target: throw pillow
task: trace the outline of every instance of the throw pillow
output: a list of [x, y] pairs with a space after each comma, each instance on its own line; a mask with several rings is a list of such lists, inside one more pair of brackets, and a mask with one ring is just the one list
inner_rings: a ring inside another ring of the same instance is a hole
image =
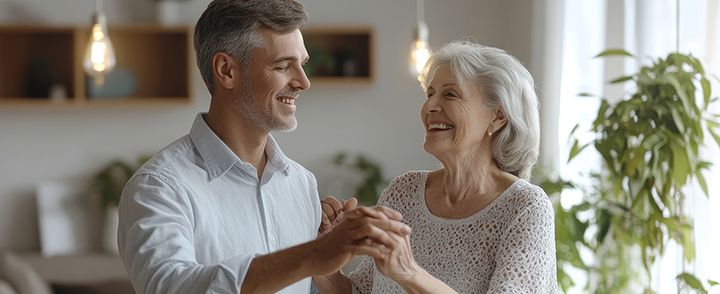
[[18, 294], [52, 294], [50, 287], [39, 275], [32, 267], [14, 254], [7, 251], [1, 258], [0, 271], [5, 280], [14, 286]]
[[0, 280], [0, 294], [17, 294], [17, 293], [9, 284], [2, 280]]

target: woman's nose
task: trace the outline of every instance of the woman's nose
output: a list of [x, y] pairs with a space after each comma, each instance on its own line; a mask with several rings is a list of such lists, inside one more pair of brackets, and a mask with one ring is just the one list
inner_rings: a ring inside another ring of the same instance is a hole
[[439, 105], [435, 100], [435, 99], [430, 98], [424, 103], [423, 108], [425, 113], [435, 113], [440, 112], [440, 108], [441, 109]]

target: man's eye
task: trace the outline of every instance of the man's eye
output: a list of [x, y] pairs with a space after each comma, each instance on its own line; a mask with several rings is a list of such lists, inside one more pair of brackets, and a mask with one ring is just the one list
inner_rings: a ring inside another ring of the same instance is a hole
[[447, 92], [446, 91], [445, 96], [453, 98], [457, 98], [458, 97], [455, 93], [451, 92]]
[[287, 66], [279, 66], [281, 67], [276, 67], [275, 70], [283, 72], [287, 71], [290, 68]]

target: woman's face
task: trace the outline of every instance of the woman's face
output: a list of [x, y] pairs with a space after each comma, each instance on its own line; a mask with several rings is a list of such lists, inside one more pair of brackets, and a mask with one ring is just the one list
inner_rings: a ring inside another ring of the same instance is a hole
[[449, 66], [445, 65], [438, 68], [433, 78], [428, 84], [426, 91], [427, 98], [420, 111], [421, 120], [425, 128], [425, 135], [424, 150], [437, 158], [446, 157], [455, 157], [468, 152], [490, 152], [490, 145], [491, 141], [488, 132], [495, 132], [498, 124], [497, 117], [502, 114], [497, 107], [489, 107], [486, 103], [487, 98], [484, 90], [475, 83], [470, 82], [462, 83], [455, 78], [451, 71]]

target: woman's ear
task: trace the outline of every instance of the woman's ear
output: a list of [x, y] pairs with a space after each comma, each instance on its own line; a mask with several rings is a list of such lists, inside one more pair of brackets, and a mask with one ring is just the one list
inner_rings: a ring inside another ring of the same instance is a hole
[[495, 133], [504, 127], [504, 126], [507, 122], [507, 116], [503, 110], [499, 107], [496, 107], [495, 111], [494, 112], [494, 117], [489, 127], [489, 133]]
[[228, 54], [223, 52], [219, 52], [214, 55], [212, 60], [213, 70], [213, 74], [218, 82], [217, 85], [229, 90], [233, 89], [234, 85], [233, 79], [239, 74], [235, 68], [235, 60]]

